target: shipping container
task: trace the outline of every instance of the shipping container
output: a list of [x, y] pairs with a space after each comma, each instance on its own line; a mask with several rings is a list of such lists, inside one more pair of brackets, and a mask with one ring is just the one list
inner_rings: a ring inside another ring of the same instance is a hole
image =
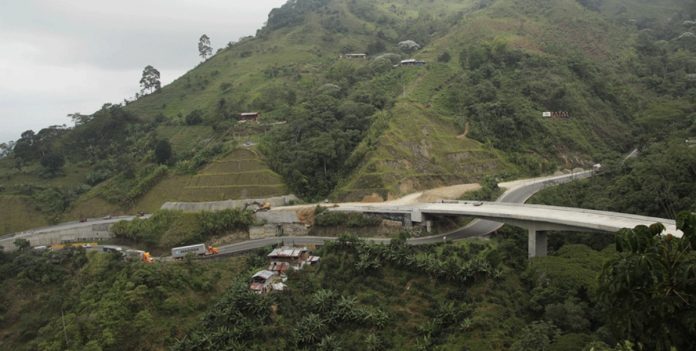
[[209, 252], [205, 244], [197, 244], [195, 245], [191, 245], [182, 247], [178, 247], [172, 248], [171, 253], [172, 251], [172, 257], [176, 259], [182, 258], [189, 254], [194, 255], [205, 255]]

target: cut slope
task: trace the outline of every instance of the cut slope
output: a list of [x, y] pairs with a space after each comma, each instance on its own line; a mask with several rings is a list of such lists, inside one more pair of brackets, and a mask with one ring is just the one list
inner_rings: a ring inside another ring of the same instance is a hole
[[369, 145], [369, 140], [358, 147], [356, 154], [364, 152], [364, 161], [347, 181], [336, 191], [335, 196], [341, 199], [356, 201], [376, 193], [384, 199], [396, 197], [419, 190], [447, 185], [466, 183], [475, 183], [486, 175], [514, 172], [514, 167], [505, 162], [498, 152], [480, 143], [467, 138], [458, 137], [457, 129], [452, 122], [440, 118], [425, 107], [414, 103], [402, 102], [397, 104], [388, 116], [384, 116], [386, 127], [373, 145]]
[[287, 191], [280, 177], [268, 168], [265, 163], [254, 150], [244, 149], [236, 149], [229, 154], [213, 162], [193, 176], [171, 175], [164, 179], [143, 197], [134, 208], [150, 211], [158, 209], [166, 202], [197, 202], [216, 201], [232, 199], [257, 198], [272, 196], [285, 195]]

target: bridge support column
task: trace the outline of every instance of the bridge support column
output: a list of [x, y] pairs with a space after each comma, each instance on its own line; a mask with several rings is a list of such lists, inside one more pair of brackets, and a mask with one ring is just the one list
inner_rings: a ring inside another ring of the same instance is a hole
[[413, 223], [410, 214], [405, 214], [403, 218], [403, 224], [405, 229], [409, 230], [413, 228]]
[[547, 255], [547, 238], [546, 233], [541, 231], [537, 231], [536, 226], [530, 226], [528, 229], [528, 258], [537, 257], [543, 257]]

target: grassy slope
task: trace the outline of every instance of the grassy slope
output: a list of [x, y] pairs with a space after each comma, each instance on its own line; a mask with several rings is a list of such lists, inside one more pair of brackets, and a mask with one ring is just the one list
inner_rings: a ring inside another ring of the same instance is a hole
[[[361, 166], [337, 192], [340, 197], [358, 198], [374, 192], [387, 196], [439, 185], [480, 180], [485, 175], [514, 173], [516, 169], [504, 161], [504, 155], [467, 138], [457, 139], [456, 135], [465, 132], [454, 125], [454, 112], [441, 106], [453, 82], [462, 76], [457, 58], [459, 51], [476, 42], [496, 41], [505, 43], [510, 47], [523, 50], [529, 54], [552, 58], [576, 51], [597, 60], [615, 59], [627, 47], [619, 40], [626, 34], [571, 1], [560, 1], [552, 6], [535, 1], [518, 2], [497, 2], [490, 8], [467, 16], [453, 28], [415, 55], [430, 62], [427, 68], [411, 68], [404, 74], [402, 99], [390, 113], [392, 117], [376, 145], [372, 145]], [[539, 70], [538, 75], [547, 75], [548, 84], [562, 85], [569, 90], [578, 92], [582, 105], [573, 107], [576, 118], [568, 121], [543, 119], [538, 115], [526, 116], [537, 121], [548, 134], [556, 136], [557, 151], [567, 167], [580, 162], [590, 162], [587, 154], [597, 150], [596, 145], [617, 145], [606, 137], [627, 139], [625, 123], [616, 118], [608, 105], [595, 99], [582, 81], [572, 76], [568, 69], [554, 67]], [[448, 64], [436, 63], [437, 56], [446, 51], [456, 58]], [[512, 88], [501, 87], [501, 91], [510, 90], [511, 95], [520, 94]], [[535, 106], [542, 112], [545, 106]]]
[[46, 225], [47, 221], [43, 217], [40, 212], [36, 211], [32, 205], [31, 201], [28, 197], [16, 195], [2, 195], [0, 198], [0, 233], [9, 233], [42, 226]]
[[[364, 163], [338, 191], [337, 197], [358, 200], [364, 196], [376, 193], [384, 198], [395, 197], [418, 190], [451, 184], [475, 182], [481, 179], [484, 175], [508, 172], [513, 168], [502, 159], [497, 151], [465, 137], [457, 137], [456, 129], [452, 122], [440, 118], [425, 107], [416, 103], [403, 101], [397, 104], [390, 114], [387, 127], [371, 150], [366, 154]], [[358, 148], [368, 148], [365, 144]]]

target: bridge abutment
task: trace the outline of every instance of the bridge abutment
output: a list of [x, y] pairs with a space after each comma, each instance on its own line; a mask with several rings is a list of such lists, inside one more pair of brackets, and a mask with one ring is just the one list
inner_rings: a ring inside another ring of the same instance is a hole
[[547, 255], [547, 238], [546, 233], [542, 231], [538, 231], [535, 226], [530, 226], [528, 229], [528, 258], [537, 257], [543, 257]]

